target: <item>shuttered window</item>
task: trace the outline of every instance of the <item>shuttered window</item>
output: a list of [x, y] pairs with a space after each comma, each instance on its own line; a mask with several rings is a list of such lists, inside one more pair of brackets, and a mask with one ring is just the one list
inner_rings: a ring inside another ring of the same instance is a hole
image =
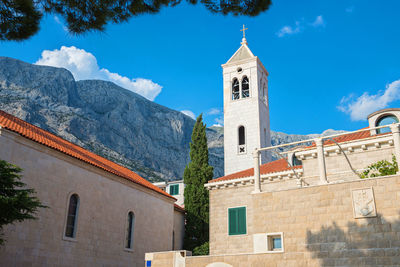
[[175, 185], [170, 185], [170, 195], [178, 195], [179, 193], [179, 184], [173, 184]]
[[239, 207], [237, 208], [228, 208], [228, 213], [229, 235], [238, 235], [245, 234], [247, 233], [246, 224], [246, 207]]

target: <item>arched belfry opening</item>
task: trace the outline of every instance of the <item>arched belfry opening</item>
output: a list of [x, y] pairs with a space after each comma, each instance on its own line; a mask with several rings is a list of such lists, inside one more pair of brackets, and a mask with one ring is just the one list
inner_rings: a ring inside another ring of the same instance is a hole
[[247, 76], [244, 76], [243, 80], [242, 78], [242, 98], [246, 98], [250, 96], [249, 84], [249, 80]]
[[239, 80], [236, 78], [235, 77], [232, 83], [232, 100], [236, 100], [240, 98], [240, 95]]

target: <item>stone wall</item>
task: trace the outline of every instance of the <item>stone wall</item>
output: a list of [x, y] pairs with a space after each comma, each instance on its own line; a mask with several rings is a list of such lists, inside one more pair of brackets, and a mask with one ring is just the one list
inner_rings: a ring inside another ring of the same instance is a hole
[[173, 250], [179, 250], [183, 249], [183, 244], [185, 228], [184, 222], [185, 224], [185, 216], [183, 211], [180, 211], [176, 209], [174, 211], [174, 243]]
[[[210, 191], [210, 257], [195, 257], [186, 259], [186, 266], [205, 266], [210, 263], [220, 261], [236, 266], [354, 266], [359, 265], [366, 266], [389, 265], [396, 266], [400, 265], [400, 176], [388, 176], [388, 177], [369, 179], [310, 187], [306, 188], [251, 194], [253, 186], [246, 186], [214, 190]], [[377, 217], [354, 219], [353, 209], [352, 190], [365, 188], [372, 188], [374, 194]], [[253, 234], [283, 232], [284, 252], [264, 253], [254, 253]], [[247, 206], [247, 235], [228, 236], [227, 208], [239, 206]]]
[[[0, 248], [0, 261], [3, 266], [143, 266], [145, 252], [152, 251], [163, 251], [172, 249], [172, 235], [174, 224], [174, 211], [173, 200], [126, 180], [106, 172], [54, 150], [2, 129], [0, 137], [0, 158], [21, 167], [23, 171], [23, 182], [37, 191], [37, 196], [48, 208], [39, 210], [37, 215], [38, 219], [26, 221], [3, 227], [6, 244]], [[64, 238], [65, 225], [69, 196], [73, 193], [78, 194], [80, 199], [75, 240], [68, 240]], [[125, 245], [127, 216], [129, 211], [133, 211], [135, 216], [133, 250], [126, 250]]]

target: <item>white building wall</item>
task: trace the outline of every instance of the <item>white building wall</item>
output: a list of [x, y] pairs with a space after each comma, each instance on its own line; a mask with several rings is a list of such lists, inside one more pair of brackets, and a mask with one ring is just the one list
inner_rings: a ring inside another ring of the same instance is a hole
[[[223, 65], [224, 93], [224, 145], [225, 167], [225, 175], [253, 167], [253, 158], [252, 153], [255, 149], [270, 145], [270, 135], [268, 106], [266, 105], [268, 92], [267, 83], [267, 78], [268, 74], [256, 57], [229, 64]], [[250, 92], [250, 97], [236, 100], [232, 100], [232, 82], [234, 78], [239, 79], [240, 83], [245, 75], [249, 78]], [[240, 154], [238, 148], [238, 129], [241, 125], [245, 127], [245, 132], [246, 152]], [[266, 85], [264, 98], [261, 94], [263, 89], [259, 87], [260, 79], [262, 85], [263, 81]], [[262, 158], [262, 164], [270, 159], [264, 154]], [[242, 68], [242, 73], [237, 71], [238, 67]]]

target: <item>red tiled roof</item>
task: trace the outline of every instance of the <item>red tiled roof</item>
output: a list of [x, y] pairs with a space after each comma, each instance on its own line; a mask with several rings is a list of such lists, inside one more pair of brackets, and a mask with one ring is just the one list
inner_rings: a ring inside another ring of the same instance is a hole
[[185, 211], [185, 209], [183, 207], [176, 204], [174, 204], [174, 209], [176, 210], [184, 213]]
[[[287, 163], [285, 159], [280, 159], [275, 161], [267, 163], [266, 163], [260, 166], [260, 174], [265, 174], [278, 172], [290, 170], [290, 168]], [[242, 178], [246, 177], [250, 177], [254, 175], [254, 168], [250, 168], [239, 172], [228, 175], [215, 179], [209, 181], [209, 183]], [[302, 168], [302, 166], [294, 166], [293, 169], [298, 169]]]
[[[347, 134], [332, 138], [334, 140], [338, 143], [353, 141], [366, 138], [371, 137], [370, 131], [362, 131], [364, 132], [359, 132]], [[328, 139], [329, 140], [324, 140], [324, 145], [333, 145], [334, 143], [334, 142]], [[307, 147], [308, 148], [315, 147], [315, 142], [313, 142], [312, 145]], [[370, 127], [366, 127], [359, 130], [367, 129]]]
[[[332, 138], [334, 140], [338, 143], [340, 143], [358, 140], [365, 139], [371, 137], [372, 137], [371, 132], [368, 130], [365, 131], [347, 134]], [[324, 146], [329, 145], [334, 145], [334, 143], [332, 140], [326, 139], [328, 140], [324, 140]], [[390, 134], [390, 132], [385, 132], [387, 133], [383, 133], [374, 135], [375, 136], [380, 136]], [[307, 147], [308, 148], [315, 147], [315, 142], [313, 142], [312, 145]], [[366, 127], [359, 130], [369, 129], [369, 127]]]
[[175, 200], [175, 198], [135, 173], [130, 170], [80, 147], [36, 126], [28, 123], [1, 110], [0, 111], [0, 126], [4, 128], [19, 134], [24, 137], [51, 148], [75, 158], [97, 167], [113, 174], [121, 177], [171, 198]]

